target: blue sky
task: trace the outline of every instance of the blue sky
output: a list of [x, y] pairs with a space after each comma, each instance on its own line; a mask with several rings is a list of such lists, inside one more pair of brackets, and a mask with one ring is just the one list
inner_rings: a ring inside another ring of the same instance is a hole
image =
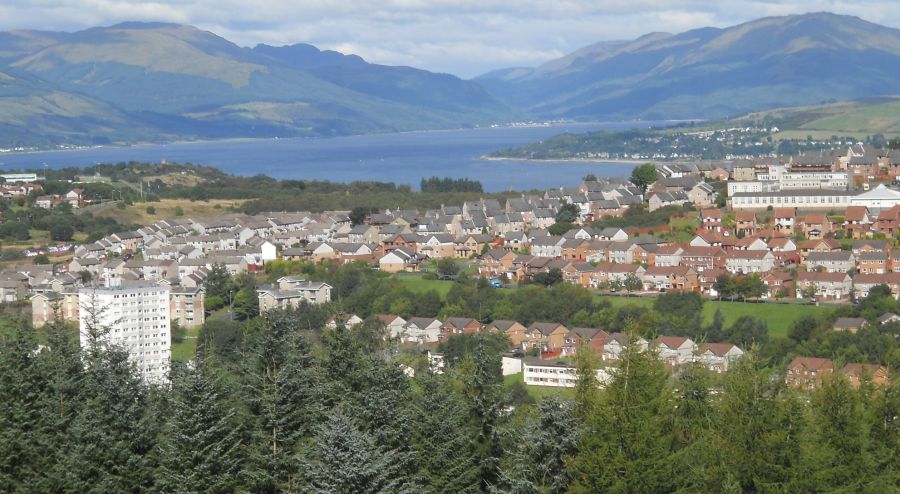
[[130, 0], [12, 0], [0, 5], [0, 29], [42, 29], [71, 31], [125, 21], [161, 21], [191, 24], [214, 32], [245, 47], [263, 43], [278, 45], [305, 42], [319, 47], [357, 54], [372, 62], [412, 66], [469, 77], [497, 68], [536, 65], [598, 41], [629, 39], [654, 31], [678, 32], [704, 26], [724, 27], [764, 16], [823, 11], [855, 15], [880, 24], [900, 28], [900, 0], [448, 0], [158, 0], [150, 2]]

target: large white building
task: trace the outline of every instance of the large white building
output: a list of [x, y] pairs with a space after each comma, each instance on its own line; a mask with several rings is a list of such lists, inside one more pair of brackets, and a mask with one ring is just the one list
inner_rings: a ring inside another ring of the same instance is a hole
[[135, 363], [143, 378], [149, 382], [160, 382], [166, 380], [170, 365], [171, 342], [170, 327], [170, 305], [168, 288], [147, 282], [133, 282], [114, 287], [86, 288], [79, 290], [79, 305], [80, 341], [83, 348], [89, 344], [89, 329], [92, 325], [103, 330], [103, 338], [107, 344], [119, 345], [127, 350], [131, 361]]

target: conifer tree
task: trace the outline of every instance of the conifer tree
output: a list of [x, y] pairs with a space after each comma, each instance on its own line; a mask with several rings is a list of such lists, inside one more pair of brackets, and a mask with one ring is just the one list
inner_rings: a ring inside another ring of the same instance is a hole
[[353, 494], [380, 493], [418, 493], [420, 489], [399, 466], [409, 462], [404, 457], [410, 454], [380, 447], [371, 435], [359, 430], [354, 421], [339, 410], [331, 414], [325, 424], [319, 427], [309, 460], [303, 462], [304, 475], [308, 484], [303, 490], [325, 493]]
[[471, 371], [465, 378], [465, 395], [469, 403], [471, 419], [477, 431], [476, 452], [480, 469], [479, 477], [482, 490], [487, 490], [497, 482], [499, 459], [502, 453], [498, 433], [498, 429], [502, 405], [501, 384], [501, 362], [499, 354], [488, 351], [484, 335], [479, 332], [471, 359]]
[[869, 443], [868, 423], [864, 418], [860, 392], [852, 388], [844, 377], [838, 374], [826, 377], [812, 395], [810, 401], [809, 433], [805, 438], [803, 483], [808, 490], [824, 492], [838, 487], [860, 492], [870, 480], [874, 465]]
[[234, 411], [224, 399], [218, 381], [209, 365], [201, 360], [194, 369], [181, 365], [174, 366], [171, 375], [172, 381], [170, 411], [168, 419], [162, 430], [160, 450], [160, 467], [157, 471], [157, 485], [162, 492], [202, 492], [219, 493], [232, 492], [238, 483], [243, 457], [241, 425], [236, 424]]
[[671, 391], [667, 383], [667, 373], [661, 362], [651, 352], [641, 351], [633, 341], [624, 349], [618, 368], [612, 371], [612, 380], [607, 386], [599, 403], [586, 417], [587, 429], [581, 440], [578, 453], [572, 463], [573, 492], [663, 492], [671, 480]]
[[425, 486], [429, 492], [444, 493], [470, 493], [479, 491], [479, 468], [475, 453], [476, 431], [471, 422], [467, 407], [446, 376], [426, 376], [419, 379], [421, 386], [415, 434], [415, 446]]
[[583, 419], [597, 403], [599, 394], [599, 388], [600, 384], [597, 378], [598, 359], [594, 351], [593, 347], [586, 343], [582, 343], [575, 355], [576, 375], [577, 379], [575, 387], [575, 408], [574, 413], [578, 416]]
[[322, 387], [308, 343], [298, 330], [294, 311], [271, 311], [264, 315], [259, 334], [253, 348], [252, 364], [244, 371], [245, 389], [250, 413], [255, 421], [249, 465], [246, 471], [252, 491], [261, 492], [274, 492], [296, 489], [299, 478], [295, 458], [302, 439], [311, 436], [314, 428], [324, 415], [323, 397], [331, 393]]
[[800, 452], [799, 448], [803, 419], [801, 405], [787, 389], [782, 377], [770, 370], [751, 350], [725, 375], [722, 392], [716, 407], [716, 420], [706, 449], [702, 450], [707, 456], [697, 459], [703, 465], [692, 470], [694, 490], [715, 491], [737, 488], [745, 492], [783, 490], [797, 472]]
[[156, 441], [158, 434], [158, 421], [150, 402], [146, 385], [142, 382], [134, 365], [129, 360], [127, 351], [117, 346], [93, 346], [88, 351], [86, 372], [81, 384], [82, 404], [69, 429], [69, 443], [71, 448], [67, 453], [65, 485], [72, 491], [121, 492], [152, 489], [153, 484], [153, 471], [156, 465]]
[[31, 474], [39, 463], [39, 455], [30, 431], [40, 430], [41, 413], [34, 400], [43, 394], [46, 383], [46, 376], [41, 372], [36, 354], [38, 346], [33, 332], [15, 331], [10, 335], [0, 340], [0, 491], [13, 492], [29, 489]]

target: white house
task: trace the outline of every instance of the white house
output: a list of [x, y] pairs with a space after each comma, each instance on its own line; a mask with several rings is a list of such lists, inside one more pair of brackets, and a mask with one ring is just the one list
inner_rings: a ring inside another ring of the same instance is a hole
[[693, 361], [698, 348], [695, 342], [688, 338], [675, 336], [660, 336], [654, 342], [654, 347], [658, 353], [660, 359], [664, 361], [667, 365], [675, 366]]
[[744, 352], [738, 346], [728, 343], [707, 343], [700, 346], [697, 356], [697, 361], [714, 372], [721, 373], [727, 371], [732, 364], [743, 356]]

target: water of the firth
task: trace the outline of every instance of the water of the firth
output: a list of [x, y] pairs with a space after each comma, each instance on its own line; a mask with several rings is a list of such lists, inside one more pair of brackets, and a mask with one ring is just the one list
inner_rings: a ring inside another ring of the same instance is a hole
[[201, 142], [24, 153], [0, 154], [0, 170], [53, 168], [133, 161], [158, 162], [163, 159], [173, 162], [209, 165], [237, 175], [263, 174], [276, 178], [315, 179], [343, 182], [358, 180], [373, 180], [418, 186], [422, 177], [466, 177], [479, 180], [487, 191], [520, 190], [576, 185], [587, 173], [599, 176], [628, 176], [634, 165], [625, 163], [541, 163], [510, 161], [482, 161], [479, 157], [493, 150], [525, 144], [565, 132], [575, 133], [599, 130], [615, 130], [663, 124], [659, 122], [627, 122], [623, 123], [578, 123], [531, 127], [511, 127], [432, 131], [325, 138], [295, 138]]

